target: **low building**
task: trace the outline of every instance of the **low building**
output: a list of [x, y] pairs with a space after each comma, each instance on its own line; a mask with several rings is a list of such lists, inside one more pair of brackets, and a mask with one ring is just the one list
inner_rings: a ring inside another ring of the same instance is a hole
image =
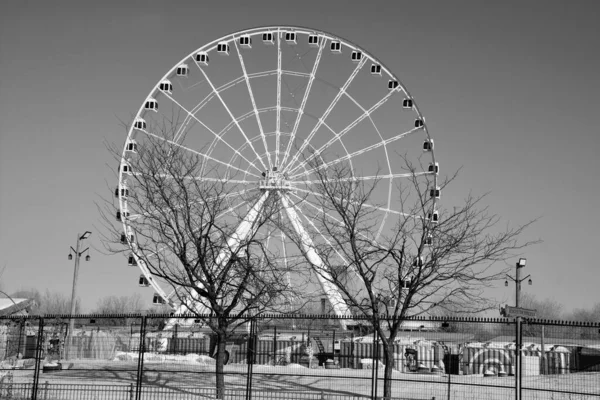
[[35, 304], [35, 302], [33, 299], [19, 298], [0, 298], [0, 317], [11, 316], [28, 315]]

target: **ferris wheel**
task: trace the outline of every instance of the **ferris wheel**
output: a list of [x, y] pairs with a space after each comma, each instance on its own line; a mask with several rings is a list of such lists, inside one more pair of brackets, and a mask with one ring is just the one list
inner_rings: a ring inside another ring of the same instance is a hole
[[[128, 194], [136, 189], [130, 178], [132, 173], [130, 164], [147, 138], [161, 139], [161, 133], [150, 129], [175, 111], [184, 117], [182, 123], [167, 140], [179, 148], [201, 157], [207, 171], [217, 171], [221, 176], [234, 173], [230, 194], [231, 208], [244, 209], [245, 217], [236, 231], [238, 238], [248, 234], [252, 223], [260, 213], [270, 195], [276, 193], [290, 225], [307, 247], [299, 249], [283, 233], [274, 228], [265, 228], [264, 237], [267, 245], [278, 249], [287, 257], [305, 256], [309, 268], [321, 267], [323, 261], [310, 245], [315, 242], [329, 243], [327, 236], [314, 229], [310, 219], [323, 212], [311, 188], [317, 181], [313, 159], [325, 160], [316, 168], [327, 168], [342, 164], [349, 168], [354, 179], [375, 185], [371, 204], [367, 204], [376, 219], [376, 238], [391, 227], [396, 219], [409, 217], [399, 202], [402, 184], [412, 177], [426, 177], [430, 185], [433, 204], [432, 218], [437, 219], [436, 201], [441, 193], [436, 181], [440, 169], [434, 157], [434, 142], [429, 134], [426, 122], [414, 99], [396, 76], [372, 54], [345, 39], [319, 30], [288, 26], [272, 26], [239, 31], [208, 43], [177, 62], [152, 89], [132, 121], [121, 157], [115, 194], [119, 203], [117, 218], [123, 225], [122, 241], [135, 250], [135, 239], [131, 233], [131, 221], [142, 217], [128, 202]], [[155, 277], [133, 251], [128, 258], [128, 264], [140, 268], [139, 285], [154, 288], [153, 304], [168, 304], [179, 313], [185, 312], [184, 306], [176, 301], [171, 287]], [[319, 278], [317, 284], [337, 315], [348, 315], [348, 309], [338, 290], [325, 279]], [[413, 175], [403, 169], [407, 160], [424, 168]], [[240, 192], [257, 192], [255, 203], [249, 205]]]

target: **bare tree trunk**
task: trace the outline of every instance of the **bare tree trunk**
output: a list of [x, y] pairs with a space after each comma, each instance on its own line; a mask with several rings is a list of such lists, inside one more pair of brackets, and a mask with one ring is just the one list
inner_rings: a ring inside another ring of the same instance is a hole
[[226, 336], [223, 330], [219, 329], [219, 331], [217, 334], [217, 338], [216, 369], [216, 394], [218, 399], [224, 399], [225, 389], [225, 378], [224, 369], [226, 350]]
[[388, 399], [392, 398], [391, 389], [392, 377], [392, 373], [394, 365], [394, 342], [391, 340], [389, 340], [386, 346], [384, 354], [385, 369], [384, 370], [384, 389], [383, 398]]

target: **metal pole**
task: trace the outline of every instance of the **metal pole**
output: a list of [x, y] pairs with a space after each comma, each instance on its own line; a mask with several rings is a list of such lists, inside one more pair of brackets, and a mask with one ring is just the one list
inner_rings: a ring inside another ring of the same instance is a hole
[[44, 319], [40, 317], [38, 328], [38, 334], [36, 346], [34, 372], [33, 384], [32, 393], [32, 400], [37, 400], [37, 394], [38, 390], [40, 369], [42, 368], [41, 364], [42, 350], [43, 341]]
[[517, 262], [516, 267], [516, 281], [515, 279], [516, 286], [515, 284], [516, 290], [515, 301], [515, 305], [518, 309], [519, 306], [520, 294], [520, 286], [521, 282], [520, 277], [520, 268]]
[[522, 336], [522, 332], [521, 317], [516, 317], [515, 326], [516, 324], [516, 335], [515, 358], [515, 400], [521, 400], [521, 388], [522, 366], [521, 360]]
[[547, 366], [545, 350], [544, 345], [545, 347], [545, 333], [544, 329], [545, 327], [543, 324], [541, 327], [541, 347], [542, 367], [542, 372], [541, 370], [542, 375], [545, 375], [546, 373]]
[[67, 359], [70, 359], [71, 353], [73, 330], [74, 332], [74, 322], [73, 315], [75, 314], [75, 310], [76, 288], [77, 284], [79, 267], [80, 255], [80, 246], [81, 236], [78, 232], [75, 252], [74, 273], [72, 289], [71, 304], [70, 315], [69, 328], [69, 332], [67, 346]]
[[144, 354], [146, 350], [145, 347], [146, 329], [147, 319], [144, 314], [141, 318], [140, 331], [140, 335], [138, 361], [137, 375], [136, 390], [136, 400], [140, 400], [142, 397], [143, 373], [144, 363]]

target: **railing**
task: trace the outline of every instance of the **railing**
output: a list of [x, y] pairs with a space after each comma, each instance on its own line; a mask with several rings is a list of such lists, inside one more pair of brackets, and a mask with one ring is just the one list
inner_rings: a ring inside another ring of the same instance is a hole
[[[224, 368], [226, 399], [381, 399], [386, 381], [391, 389], [392, 399], [545, 399], [600, 399], [600, 323], [531, 320], [521, 323], [511, 319], [439, 318], [408, 319], [387, 355], [379, 336], [359, 331], [341, 331], [333, 315], [251, 317], [248, 328], [244, 325], [226, 342], [227, 362]], [[186, 322], [187, 315], [170, 331], [159, 329], [170, 316], [142, 315], [74, 316], [76, 328], [71, 343], [66, 342], [70, 316], [18, 317], [0, 318], [0, 399], [99, 400], [144, 400], [216, 398], [215, 339], [208, 327]], [[386, 360], [389, 356], [390, 378], [384, 379]], [[192, 317], [201, 323], [203, 317]]]

